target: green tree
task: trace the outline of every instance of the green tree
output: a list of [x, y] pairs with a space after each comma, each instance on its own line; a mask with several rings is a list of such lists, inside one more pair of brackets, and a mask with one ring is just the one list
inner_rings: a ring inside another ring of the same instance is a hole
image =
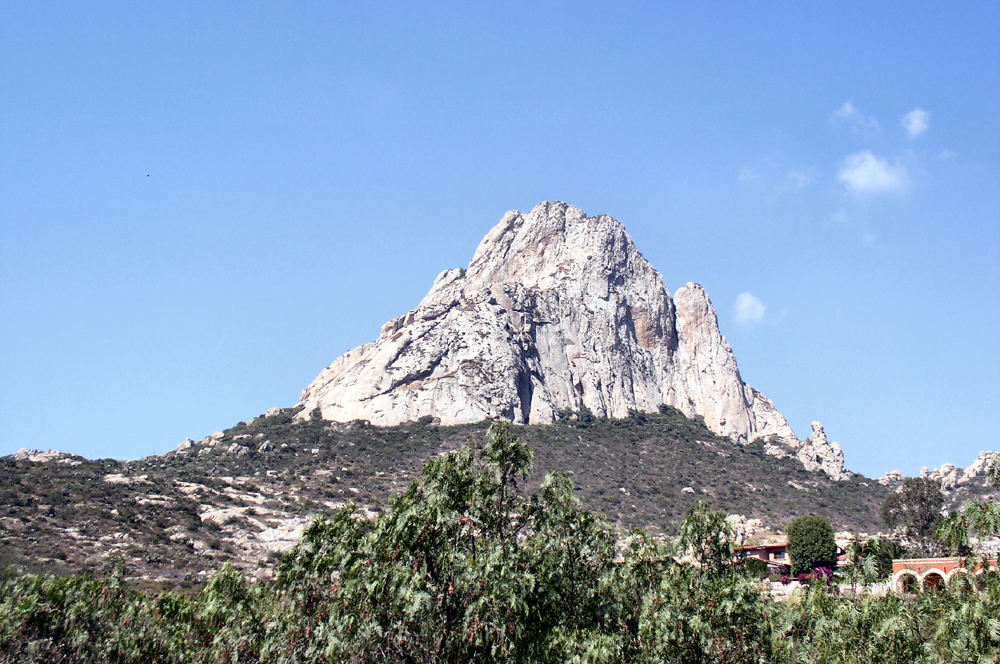
[[879, 581], [883, 581], [890, 577], [892, 572], [892, 559], [903, 557], [905, 549], [898, 541], [879, 536], [862, 540], [857, 538], [853, 539], [847, 547], [845, 564], [843, 572], [847, 579], [855, 585], [859, 583], [864, 587]]
[[[781, 603], [775, 608], [779, 615], [772, 637], [773, 648], [771, 661], [792, 663], [883, 664], [911, 664], [930, 661], [925, 655], [926, 634], [934, 632], [927, 623], [928, 610], [934, 607], [907, 602], [892, 593], [877, 598], [867, 593], [858, 596], [834, 594], [821, 584], [814, 584], [793, 601]], [[976, 659], [940, 661], [974, 662]]]
[[663, 571], [656, 588], [645, 597], [641, 622], [642, 662], [688, 662], [719, 663], [768, 661], [772, 611], [757, 581], [745, 572], [744, 566], [735, 564], [733, 533], [722, 512], [710, 509], [703, 501], [689, 509], [678, 531], [675, 555], [694, 558], [694, 564], [671, 562]]
[[734, 533], [723, 512], [711, 509], [705, 501], [700, 500], [688, 510], [678, 530], [676, 545], [678, 556], [692, 555], [701, 568], [714, 572], [719, 572], [730, 566], [734, 560]]
[[880, 513], [883, 520], [889, 528], [898, 529], [907, 540], [926, 554], [938, 553], [938, 548], [933, 540], [935, 529], [940, 518], [945, 498], [938, 481], [928, 477], [926, 478], [907, 478], [899, 490], [889, 495], [883, 503]]
[[[532, 451], [513, 435], [509, 422], [491, 425], [484, 448], [478, 455], [467, 447], [428, 463], [421, 482], [416, 482], [373, 522], [366, 522], [347, 509], [330, 522], [314, 523], [298, 546], [281, 562], [279, 584], [295, 592], [297, 605], [328, 612], [311, 633], [323, 640], [325, 658], [340, 662], [425, 662], [566, 661], [582, 658], [592, 661], [619, 661], [635, 647], [636, 620], [639, 605], [625, 606], [616, 598], [621, 582], [615, 566], [615, 532], [608, 522], [581, 508], [568, 476], [549, 474], [536, 494], [526, 497], [518, 487], [531, 471]], [[321, 586], [312, 585], [318, 572]]]
[[817, 515], [810, 515], [797, 518], [787, 527], [787, 550], [792, 566], [794, 574], [807, 573], [819, 567], [832, 568], [836, 565], [836, 557], [837, 549], [832, 526], [825, 518]]

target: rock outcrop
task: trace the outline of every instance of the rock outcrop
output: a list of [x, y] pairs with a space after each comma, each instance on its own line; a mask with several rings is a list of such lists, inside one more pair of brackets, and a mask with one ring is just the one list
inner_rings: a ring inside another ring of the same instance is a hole
[[[625, 417], [630, 410], [653, 411], [664, 403], [692, 416], [702, 416], [711, 430], [740, 442], [772, 437], [772, 448], [781, 455], [798, 454], [804, 447], [772, 402], [742, 381], [733, 352], [719, 329], [715, 311], [703, 287], [690, 282], [670, 296], [660, 275], [640, 253], [620, 222], [603, 215], [588, 217], [583, 211], [561, 202], [543, 202], [528, 213], [510, 212], [484, 237], [468, 267], [443, 271], [416, 309], [385, 324], [378, 340], [349, 351], [326, 368], [301, 394], [302, 418], [318, 410], [323, 419], [337, 421], [366, 420], [377, 425], [391, 425], [430, 416], [447, 425], [501, 417], [520, 423], [552, 423], [563, 411], [587, 408], [598, 416]], [[825, 444], [809, 446], [813, 465], [829, 474], [842, 454], [836, 444]]]
[[42, 450], [21, 448], [11, 456], [16, 460], [45, 463], [52, 462], [69, 463], [73, 461], [70, 454], [54, 450]]
[[844, 468], [844, 456], [841, 446], [836, 442], [829, 442], [821, 422], [815, 421], [811, 423], [812, 433], [806, 440], [801, 441], [801, 445], [797, 451], [796, 456], [807, 470], [812, 471], [820, 470], [835, 480], [846, 479], [851, 473]]
[[886, 486], [902, 482], [904, 479], [904, 475], [898, 469], [894, 469], [883, 474], [878, 480], [879, 484]]
[[1000, 453], [993, 451], [982, 451], [972, 463], [966, 468], [957, 467], [952, 464], [947, 463], [938, 468], [931, 470], [926, 467], [921, 468], [920, 477], [929, 477], [940, 482], [942, 490], [947, 493], [959, 487], [967, 484], [976, 483], [986, 486], [990, 485], [989, 473], [993, 463], [999, 457]]

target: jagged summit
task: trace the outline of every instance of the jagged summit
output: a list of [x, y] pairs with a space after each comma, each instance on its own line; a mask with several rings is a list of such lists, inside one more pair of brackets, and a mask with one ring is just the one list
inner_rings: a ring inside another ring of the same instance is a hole
[[[481, 242], [467, 269], [463, 271], [462, 290], [468, 294], [496, 283], [518, 283], [529, 289], [545, 290], [563, 288], [576, 295], [590, 292], [607, 299], [608, 291], [617, 285], [633, 295], [629, 285], [658, 280], [662, 283], [660, 276], [642, 256], [620, 222], [606, 215], [587, 217], [582, 210], [562, 202], [542, 202], [527, 214], [516, 211], [508, 212]], [[428, 295], [439, 302], [455, 293], [451, 288], [439, 290], [437, 282]], [[442, 276], [451, 275], [455, 271], [446, 271]]]
[[318, 407], [324, 419], [343, 421], [363, 419], [382, 426], [432, 416], [447, 424], [502, 417], [521, 423], [552, 423], [561, 410], [587, 408], [600, 416], [623, 417], [631, 410], [651, 411], [666, 403], [690, 416], [701, 415], [712, 430], [741, 442], [774, 435], [780, 442], [775, 453], [796, 453], [802, 446], [785, 418], [765, 396], [742, 382], [732, 350], [720, 332], [714, 309], [702, 286], [689, 282], [670, 297], [661, 276], [641, 254], [621, 223], [607, 215], [587, 216], [582, 210], [562, 202], [542, 202], [527, 213], [509, 211], [481, 242], [467, 268], [445, 270], [415, 310], [385, 324], [378, 340], [349, 351], [326, 368], [301, 394], [304, 416]]

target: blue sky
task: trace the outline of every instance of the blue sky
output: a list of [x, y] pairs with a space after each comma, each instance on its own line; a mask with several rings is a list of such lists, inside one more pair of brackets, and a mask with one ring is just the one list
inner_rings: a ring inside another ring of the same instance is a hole
[[969, 464], [981, 449], [998, 449], [1000, 351], [1000, 184], [1000, 12], [993, 3], [853, 3], [784, 9], [760, 3], [639, 4], [529, 3], [335, 4], [171, 3], [167, 5], [39, 3], [0, 6], [0, 418], [0, 455], [26, 446], [125, 458], [157, 453], [298, 399], [299, 390], [340, 353], [376, 337], [383, 322], [415, 306], [441, 269], [466, 265], [481, 238], [505, 211], [556, 199], [620, 219], [672, 291], [689, 280], [705, 285], [747, 382], [769, 395], [803, 437], [816, 418], [845, 449], [848, 467], [874, 476], [896, 467], [911, 475], [924, 465]]

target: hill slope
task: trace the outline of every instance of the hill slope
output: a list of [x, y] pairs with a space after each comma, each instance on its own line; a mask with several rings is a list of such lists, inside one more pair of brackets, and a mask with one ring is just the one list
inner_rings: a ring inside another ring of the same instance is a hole
[[[329, 513], [351, 500], [375, 512], [414, 478], [428, 459], [464, 444], [480, 444], [487, 423], [441, 426], [426, 419], [391, 427], [295, 419], [299, 409], [285, 409], [236, 426], [176, 452], [129, 462], [63, 456], [42, 462], [6, 457], [0, 459], [0, 496], [5, 511], [0, 517], [0, 563], [66, 571], [92, 568], [114, 551], [123, 554], [133, 575], [174, 584], [193, 582], [228, 558], [255, 572], [273, 555], [289, 547], [311, 515]], [[656, 532], [669, 531], [692, 502], [702, 497], [719, 508], [780, 526], [802, 513], [825, 514], [839, 529], [873, 531], [879, 528], [878, 509], [888, 489], [858, 474], [840, 481], [804, 469], [797, 460], [766, 455], [762, 441], [740, 446], [711, 432], [700, 419], [690, 419], [672, 408], [659, 413], [637, 414], [618, 420], [581, 416], [549, 425], [515, 427], [535, 451], [535, 471], [528, 485], [536, 485], [547, 471], [571, 472], [584, 505], [606, 514], [624, 530], [638, 526]]]

